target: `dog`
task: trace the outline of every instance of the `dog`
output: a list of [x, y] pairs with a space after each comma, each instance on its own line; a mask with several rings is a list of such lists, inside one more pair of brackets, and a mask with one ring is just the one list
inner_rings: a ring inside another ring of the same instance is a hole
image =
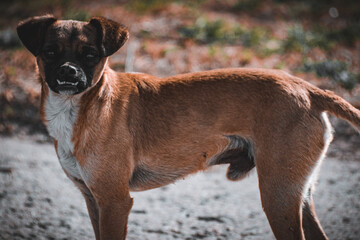
[[41, 117], [53, 139], [58, 158], [64, 171], [80, 190], [85, 199], [96, 239], [126, 239], [128, 216], [133, 203], [129, 191], [140, 191], [164, 186], [188, 175], [215, 165], [229, 164], [226, 175], [232, 181], [243, 179], [255, 166], [258, 174], [262, 206], [276, 239], [327, 239], [315, 213], [312, 195], [317, 174], [323, 158], [332, 139], [332, 129], [327, 116], [327, 112], [344, 119], [360, 131], [360, 111], [340, 97], [329, 91], [322, 90], [305, 81], [279, 70], [253, 69], [244, 68], [224, 69], [178, 75], [161, 79], [147, 74], [117, 73], [108, 66], [108, 58], [123, 46], [130, 34], [124, 26], [103, 17], [92, 17], [89, 22], [66, 20], [57, 20], [52, 14], [30, 18], [20, 22], [17, 28], [18, 35], [24, 45], [36, 58], [39, 78], [41, 83]]

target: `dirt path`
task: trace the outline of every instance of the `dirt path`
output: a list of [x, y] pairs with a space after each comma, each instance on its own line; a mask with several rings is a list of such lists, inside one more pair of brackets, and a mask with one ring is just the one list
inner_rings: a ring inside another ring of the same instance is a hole
[[[260, 204], [256, 172], [241, 182], [230, 182], [225, 179], [225, 168], [217, 168], [206, 172], [195, 175], [166, 187], [145, 192], [131, 193], [135, 201], [129, 221], [129, 230], [128, 239], [195, 239], [242, 239], [246, 240], [255, 239], [274, 239]], [[50, 144], [37, 143], [32, 140], [22, 140], [15, 138], [0, 138], [0, 240], [25, 239], [90, 239], [94, 238], [84, 202], [79, 192], [61, 170], [53, 148]], [[315, 200], [319, 217], [326, 232], [331, 239], [360, 239], [360, 162], [352, 160], [338, 160], [336, 154], [329, 154], [321, 170]], [[357, 151], [355, 158], [360, 159]], [[339, 147], [336, 142], [332, 147]]]

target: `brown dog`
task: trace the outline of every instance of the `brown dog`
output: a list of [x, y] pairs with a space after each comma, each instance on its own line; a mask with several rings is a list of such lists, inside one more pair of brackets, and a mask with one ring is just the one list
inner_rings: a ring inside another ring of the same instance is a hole
[[246, 69], [225, 69], [181, 75], [162, 79], [143, 74], [116, 73], [107, 66], [107, 58], [118, 50], [128, 38], [128, 30], [115, 22], [97, 16], [88, 22], [58, 20], [48, 15], [25, 20], [18, 25], [18, 35], [23, 43], [36, 58], [42, 87], [41, 114], [50, 134], [55, 140], [55, 146], [59, 160], [66, 174], [78, 186], [85, 198], [95, 233], [97, 239], [125, 239], [128, 215], [133, 201], [129, 193], [163, 186], [187, 175], [217, 164], [230, 164], [227, 173], [229, 180], [241, 180], [255, 165], [258, 173], [262, 204], [272, 229], [277, 239], [327, 239], [315, 214], [312, 198], [313, 184], [321, 163], [332, 137], [330, 125], [325, 110], [351, 123], [360, 130], [360, 111], [341, 98], [328, 91], [324, 91], [300, 79], [278, 70]]

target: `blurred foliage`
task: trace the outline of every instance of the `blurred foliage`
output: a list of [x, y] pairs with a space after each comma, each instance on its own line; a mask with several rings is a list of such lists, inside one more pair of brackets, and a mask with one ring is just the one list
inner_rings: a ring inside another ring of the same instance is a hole
[[319, 26], [312, 27], [314, 28], [308, 31], [304, 30], [303, 26], [299, 24], [295, 24], [294, 26], [288, 27], [287, 33], [287, 37], [283, 43], [283, 47], [284, 51], [293, 51], [298, 52], [307, 53], [311, 48], [318, 47], [326, 51], [330, 50], [337, 44], [341, 43], [347, 45], [345, 46], [354, 47], [356, 42], [356, 41], [360, 40], [360, 25], [353, 25], [347, 26], [343, 28], [337, 29], [330, 29]]
[[201, 4], [205, 2], [207, 0], [155, 0], [131, 0], [126, 3], [126, 8], [129, 10], [139, 14], [144, 14], [150, 12], [157, 12], [162, 10], [168, 6], [169, 5], [174, 3], [183, 5], [194, 8], [201, 6]]
[[333, 42], [342, 43], [350, 47], [354, 47], [357, 40], [360, 40], [360, 20], [359, 23], [346, 26], [342, 28], [338, 29], [330, 29], [319, 26], [315, 26], [313, 29], [314, 31], [323, 36], [323, 38], [330, 42]]
[[337, 8], [340, 14], [340, 17], [345, 19], [358, 21], [360, 17], [360, 5], [358, 0], [300, 0], [302, 1], [294, 0], [275, 0], [272, 2], [276, 3], [283, 4], [287, 6], [291, 13], [292, 18], [304, 18], [311, 17], [317, 19], [323, 14], [327, 14], [330, 8], [333, 7]]
[[237, 45], [241, 44], [243, 47], [252, 49], [256, 52], [258, 56], [262, 58], [281, 51], [281, 40], [274, 38], [271, 33], [270, 29], [265, 27], [257, 26], [250, 28], [246, 28], [236, 22], [231, 24], [220, 19], [211, 21], [204, 17], [199, 17], [195, 22], [195, 24], [182, 27], [178, 29], [179, 34], [184, 38], [191, 39], [203, 44], [224, 44]]
[[333, 44], [329, 40], [326, 35], [319, 32], [305, 31], [301, 24], [297, 24], [287, 29], [287, 38], [283, 41], [282, 46], [284, 51], [293, 51], [297, 52], [308, 53], [311, 48], [317, 47], [321, 48], [325, 50], [329, 50]]
[[360, 82], [360, 74], [353, 73], [349, 71], [349, 66], [345, 62], [339, 61], [326, 60], [321, 62], [305, 62], [302, 70], [306, 72], [315, 72], [317, 76], [322, 77], [328, 77], [334, 82], [341, 85], [344, 89], [351, 90], [355, 88], [356, 84]]
[[240, 39], [243, 46], [248, 47], [253, 47], [257, 46], [268, 39], [270, 37], [269, 34], [270, 34], [269, 30], [263, 27], [254, 27], [250, 29], [241, 28], [239, 25], [235, 31], [236, 35], [238, 35], [239, 39]]
[[126, 5], [127, 8], [132, 11], [141, 14], [143, 14], [147, 12], [152, 12], [156, 11], [161, 10], [166, 6], [171, 3], [172, 3], [172, 1], [162, 0], [149, 0], [145, 1], [141, 0], [132, 0], [134, 1], [129, 1]]
[[[360, 75], [349, 70], [350, 65], [340, 61], [329, 60], [321, 62], [310, 62], [307, 55], [312, 48], [319, 48], [326, 52], [330, 52], [337, 44], [342, 43], [350, 46], [354, 46], [355, 42], [359, 40], [360, 31], [354, 26], [349, 26], [344, 28], [332, 29], [314, 27], [310, 30], [305, 30], [302, 24], [298, 23], [288, 27], [285, 39], [275, 38], [268, 28], [261, 27], [245, 28], [238, 23], [230, 24], [221, 19], [211, 21], [204, 17], [199, 17], [193, 25], [189, 25], [179, 28], [178, 31], [183, 38], [193, 39], [200, 43], [209, 44], [219, 43], [234, 44], [240, 44], [246, 48], [252, 49], [258, 57], [266, 57], [274, 53], [281, 54], [288, 52], [299, 52], [303, 54], [305, 63], [301, 70], [305, 72], [313, 72], [320, 77], [327, 77], [347, 90], [352, 90], [360, 81]], [[209, 55], [214, 57], [216, 50], [212, 44], [209, 48]], [[250, 58], [245, 56], [241, 60], [241, 64], [245, 65], [250, 62]], [[284, 68], [285, 63], [282, 62], [276, 65], [276, 68]]]
[[245, 49], [243, 52], [242, 50], [240, 62], [241, 66], [244, 66], [250, 63], [252, 58], [254, 57], [254, 56], [253, 52], [248, 49]]
[[77, 1], [73, 0], [16, 0], [14, 1], [0, 1], [0, 15], [3, 17], [0, 17], [0, 28], [4, 28], [8, 25], [10, 21], [16, 21], [30, 17], [44, 14], [51, 13], [55, 14], [55, 16], [67, 19], [84, 20], [89, 20], [90, 14], [84, 10], [77, 7]]
[[262, 42], [269, 38], [269, 30], [263, 27], [256, 27], [249, 29], [247, 29], [238, 24], [230, 24], [221, 19], [211, 21], [204, 17], [200, 17], [196, 20], [194, 25], [190, 25], [179, 28], [178, 31], [182, 37], [187, 38], [194, 39], [201, 43], [226, 43], [233, 44], [240, 43], [246, 47], [253, 47], [257, 46]]
[[86, 12], [88, 11], [80, 10], [76, 10], [72, 8], [73, 9], [68, 9], [65, 13], [63, 19], [71, 19], [81, 21], [88, 21], [91, 17], [90, 13]]
[[15, 31], [15, 30], [8, 28], [9, 29], [1, 30], [0, 31], [0, 49], [11, 49], [20, 47], [21, 45], [20, 41]]
[[258, 0], [238, 0], [231, 6], [231, 10], [236, 11], [253, 11], [258, 9], [263, 5], [264, 1]]
[[181, 35], [186, 38], [191, 38], [203, 43], [208, 43], [224, 41], [227, 37], [228, 33], [226, 28], [225, 27], [225, 21], [221, 20], [210, 21], [203, 17], [201, 17], [196, 20], [194, 25], [191, 25], [179, 28], [178, 30]]
[[[90, 13], [82, 9], [76, 8], [76, 1], [72, 0], [17, 0], [15, 1], [0, 1], [0, 48], [4, 49], [8, 49], [20, 47], [21, 45], [16, 33], [15, 28], [10, 28], [13, 26], [20, 20], [37, 15], [41, 15], [45, 14], [52, 13], [57, 17], [61, 17], [63, 19], [71, 19], [83, 21], [90, 19]], [[10, 23], [15, 22], [12, 24]]]

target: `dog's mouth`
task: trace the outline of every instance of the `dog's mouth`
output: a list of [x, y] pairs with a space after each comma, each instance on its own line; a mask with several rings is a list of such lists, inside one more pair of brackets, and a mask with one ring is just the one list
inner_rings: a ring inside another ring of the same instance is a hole
[[56, 79], [57, 83], [56, 91], [59, 93], [63, 95], [73, 95], [79, 92], [79, 87], [78, 89], [79, 83], [79, 81], [74, 82], [66, 81], [62, 81], [58, 79]]
[[59, 86], [76, 86], [80, 83], [79, 82], [75, 82], [61, 81], [58, 79], [57, 78], [57, 82]]
[[61, 65], [56, 67], [57, 68], [52, 68], [51, 72], [47, 73], [51, 76], [46, 80], [51, 90], [62, 95], [74, 95], [82, 92], [88, 87], [87, 80], [87, 76], [84, 71], [80, 66], [75, 63], [70, 62], [66, 62]]

